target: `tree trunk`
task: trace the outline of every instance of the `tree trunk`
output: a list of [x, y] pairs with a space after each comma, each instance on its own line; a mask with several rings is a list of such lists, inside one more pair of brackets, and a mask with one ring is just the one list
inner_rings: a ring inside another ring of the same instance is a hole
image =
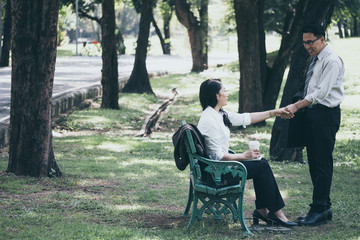
[[165, 45], [165, 54], [171, 54], [171, 46], [170, 35], [171, 37], [170, 30], [170, 25], [171, 17], [173, 13], [173, 10], [171, 10], [171, 12], [170, 17], [164, 18], [163, 17], [164, 22], [164, 26], [163, 27], [164, 31]]
[[3, 16], [3, 2], [4, 1], [0, 0], [0, 60], [1, 58], [2, 43], [3, 27], [3, 20], [2, 22]]
[[353, 25], [354, 23], [353, 30], [353, 37], [357, 37], [359, 36], [358, 29], [358, 20], [356, 15], [354, 14], [352, 15], [353, 19]]
[[12, 70], [10, 124], [9, 161], [7, 171], [20, 175], [27, 175], [36, 177], [45, 176], [61, 176], [61, 172], [55, 160], [52, 147], [51, 108], [51, 103], [56, 57], [57, 28], [59, 5], [59, 0], [11, 0], [12, 24]]
[[163, 54], [167, 54], [166, 51], [165, 46], [165, 42], [161, 32], [154, 18], [153, 14], [152, 13], [151, 20], [151, 21], [155, 29], [156, 34], [158, 35], [161, 46], [163, 53]]
[[344, 37], [342, 29], [342, 20], [341, 19], [337, 21], [337, 25], [339, 34], [339, 37], [342, 38]]
[[[266, 39], [266, 38], [263, 21], [264, 9], [264, 0], [260, 0], [259, 2], [258, 0], [258, 24], [259, 43], [260, 55], [260, 70], [262, 74], [261, 75], [262, 95], [264, 95], [264, 89], [267, 77], [268, 68], [267, 63]], [[264, 120], [263, 124], [259, 124], [261, 125], [266, 124]], [[263, 103], [265, 102], [262, 99]]]
[[209, 24], [208, 15], [208, 10], [209, 0], [202, 0], [200, 3], [199, 15], [200, 17], [200, 30], [201, 28], [200, 36], [201, 60], [204, 70], [208, 69], [208, 28]]
[[349, 38], [350, 36], [348, 30], [348, 24], [347, 20], [344, 20], [343, 24], [344, 30], [344, 34], [345, 38]]
[[[302, 42], [302, 33], [299, 33], [295, 50], [291, 58], [291, 62], [290, 69], [281, 102], [280, 107], [284, 107], [291, 103], [293, 97], [299, 89], [303, 86], [306, 61], [308, 54], [304, 48]], [[277, 118], [272, 129], [272, 135], [270, 145], [270, 153], [271, 159], [279, 161], [290, 160], [290, 161], [303, 162], [302, 155], [302, 148], [287, 148], [288, 127], [289, 121]], [[330, 22], [335, 0], [309, 0], [306, 9], [303, 20], [304, 24], [314, 23], [323, 24], [325, 28]]]
[[304, 11], [306, 7], [308, 0], [300, 0], [297, 5], [296, 10], [290, 6], [287, 13], [284, 26], [280, 48], [277, 55], [275, 60], [273, 66], [269, 67], [268, 70], [266, 81], [264, 88], [264, 106], [265, 110], [269, 110], [276, 107], [276, 102], [278, 98], [285, 70], [289, 62], [290, 56], [293, 51], [301, 31], [302, 22]]
[[188, 32], [189, 40], [191, 48], [192, 58], [193, 63], [191, 72], [202, 72], [208, 68], [208, 47], [207, 43], [208, 35], [208, 0], [201, 0], [200, 3], [199, 15], [200, 17], [200, 23], [191, 11], [189, 3], [185, 0], [175, 0], [175, 4], [176, 14], [179, 22], [185, 26]]
[[165, 22], [164, 23], [164, 28], [163, 26], [164, 30], [164, 35], [165, 39], [170, 39], [171, 36], [170, 31], [171, 33], [170, 28], [170, 20]]
[[235, 14], [238, 39], [238, 46], [240, 70], [240, 80], [239, 103], [239, 112], [251, 112], [263, 110], [262, 91], [262, 84], [261, 79], [262, 79], [260, 51], [259, 26], [258, 16], [259, 14], [259, 7], [257, 1], [239, 0], [235, 0], [234, 3]]
[[116, 45], [115, 32], [115, 17], [114, 0], [102, 0], [102, 9], [103, 15], [101, 19], [102, 49], [102, 77], [101, 82], [103, 90], [102, 101], [101, 108], [119, 109], [118, 98], [119, 89], [118, 76], [118, 66]]
[[9, 65], [9, 56], [11, 45], [11, 4], [10, 0], [8, 0], [6, 1], [5, 12], [4, 21], [3, 38], [3, 42], [1, 54], [0, 63], [0, 67], [10, 66]]
[[126, 53], [126, 48], [124, 38], [121, 32], [120, 26], [118, 29], [118, 32], [116, 36], [116, 43], [117, 53], [120, 55], [122, 55]]
[[134, 66], [129, 80], [124, 87], [122, 91], [129, 93], [147, 93], [154, 94], [151, 87], [149, 78], [148, 73], [146, 67], [146, 59], [149, 34], [150, 25], [152, 17], [152, 11], [154, 0], [142, 1], [140, 22], [138, 39], [137, 40], [137, 45], [136, 49]]

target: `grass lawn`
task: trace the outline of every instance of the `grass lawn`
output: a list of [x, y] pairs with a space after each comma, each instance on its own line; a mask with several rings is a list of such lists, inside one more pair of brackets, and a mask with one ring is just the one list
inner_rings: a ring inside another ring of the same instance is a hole
[[[106, 110], [100, 109], [97, 101], [88, 109], [76, 111], [57, 121], [56, 131], [62, 135], [54, 138], [54, 150], [57, 161], [64, 176], [56, 179], [21, 177], [6, 173], [8, 156], [5, 149], [0, 156], [0, 239], [237, 239], [243, 237], [239, 223], [235, 223], [228, 217], [216, 224], [210, 216], [205, 216], [201, 222], [196, 221], [190, 231], [185, 230], [190, 217], [181, 216], [187, 201], [189, 178], [188, 168], [184, 171], [180, 171], [175, 167], [171, 137], [183, 119], [190, 123], [196, 123], [201, 112], [198, 96], [199, 85], [204, 80], [211, 77], [221, 78], [228, 90], [230, 103], [225, 109], [236, 111], [237, 107], [239, 73], [230, 71], [228, 66], [209, 70], [200, 74], [185, 74], [171, 75], [152, 79], [151, 83], [157, 98], [147, 95], [119, 94], [120, 111]], [[359, 106], [360, 76], [356, 65], [359, 61], [359, 53], [360, 39], [350, 39], [332, 42], [335, 49], [348, 45], [352, 45], [352, 51], [337, 50], [343, 57], [347, 70], [345, 81], [347, 97], [342, 107], [342, 124], [338, 133], [334, 155], [335, 159], [333, 184], [331, 194], [334, 214], [333, 221], [326, 225], [315, 227], [296, 227], [287, 232], [255, 232], [254, 239], [360, 239], [360, 189], [358, 185], [360, 181], [360, 110]], [[284, 212], [292, 220], [307, 213], [312, 194], [312, 187], [307, 164], [270, 161], [271, 165], [286, 203]], [[264, 127], [250, 127], [243, 130], [233, 130], [231, 148], [239, 152], [247, 149], [247, 141], [255, 139], [261, 141], [261, 151], [268, 157], [273, 119]], [[136, 137], [146, 117], [169, 96], [170, 89], [176, 87], [179, 93], [177, 100], [167, 111], [160, 123], [160, 130], [147, 137]], [[244, 209], [247, 224], [251, 226], [251, 214], [254, 209], [254, 193], [251, 179], [246, 186]]]

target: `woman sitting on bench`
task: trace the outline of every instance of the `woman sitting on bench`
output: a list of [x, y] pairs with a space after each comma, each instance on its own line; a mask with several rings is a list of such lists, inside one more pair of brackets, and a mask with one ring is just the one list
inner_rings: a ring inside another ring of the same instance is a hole
[[[287, 113], [283, 108], [269, 111], [239, 114], [237, 113], [224, 111], [223, 108], [227, 103], [228, 96], [223, 85], [219, 79], [208, 79], [201, 84], [200, 89], [200, 100], [203, 111], [197, 126], [204, 137], [207, 152], [211, 160], [234, 161], [241, 161], [246, 167], [248, 172], [247, 179], [253, 179], [254, 187], [256, 198], [255, 204], [256, 208], [253, 213], [254, 224], [258, 224], [258, 218], [268, 223], [276, 222], [274, 223], [287, 227], [297, 226], [297, 223], [289, 221], [281, 210], [285, 205], [277, 185], [275, 178], [269, 165], [266, 159], [262, 158], [260, 160], [248, 161], [242, 161], [245, 160], [260, 158], [260, 151], [255, 149], [248, 150], [242, 153], [236, 154], [232, 154], [228, 153], [229, 148], [230, 130], [230, 126], [244, 126], [263, 121], [271, 117]], [[238, 184], [239, 180], [228, 175], [226, 181], [228, 183]]]

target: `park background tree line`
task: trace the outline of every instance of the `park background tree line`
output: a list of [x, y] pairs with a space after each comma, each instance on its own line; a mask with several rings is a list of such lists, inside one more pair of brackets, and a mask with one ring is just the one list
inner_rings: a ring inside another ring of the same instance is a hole
[[[136, 22], [138, 31], [135, 58], [132, 74], [122, 91], [130, 93], [153, 93], [146, 68], [146, 60], [151, 23], [158, 37], [164, 54], [171, 54], [171, 19], [174, 14], [178, 21], [185, 27], [188, 34], [192, 58], [192, 72], [202, 72], [208, 68], [209, 16], [208, 8], [210, 0], [96, 0], [90, 1], [78, 0], [37, 0], [33, 1], [5, 0], [1, 17], [4, 23], [0, 31], [2, 38], [0, 66], [8, 66], [11, 51], [12, 79], [11, 98], [9, 160], [8, 171], [19, 175], [42, 176], [61, 176], [61, 172], [56, 163], [52, 148], [51, 100], [56, 58], [56, 48], [59, 42], [60, 26], [64, 24], [63, 18], [67, 10], [75, 11], [78, 5], [79, 16], [90, 20], [100, 27], [97, 36], [102, 48], [102, 108], [120, 109], [118, 101], [119, 88], [117, 55], [123, 53], [125, 42], [124, 32], [129, 30], [126, 26]], [[358, 24], [360, 4], [360, 0], [280, 0], [272, 1], [226, 0], [229, 9], [223, 24], [227, 32], [236, 32], [238, 41], [238, 53], [240, 73], [239, 80], [239, 112], [249, 112], [266, 110], [274, 108], [279, 95], [286, 67], [290, 64], [290, 69], [286, 82], [280, 107], [286, 106], [302, 83], [302, 75], [305, 68], [306, 51], [302, 47], [301, 28], [304, 23], [319, 23], [326, 27], [333, 22], [337, 25], [340, 37], [358, 36]], [[276, 119], [272, 132], [270, 154], [273, 160], [289, 160], [302, 162], [302, 148], [288, 148], [286, 144], [288, 121]], [[266, 32], [270, 31], [278, 32], [282, 37], [281, 44], [274, 61], [268, 61], [265, 43]], [[160, 9], [163, 26], [161, 31], [152, 11], [156, 8]], [[133, 9], [140, 17], [137, 22], [127, 9]], [[122, 10], [116, 10], [120, 5]]]

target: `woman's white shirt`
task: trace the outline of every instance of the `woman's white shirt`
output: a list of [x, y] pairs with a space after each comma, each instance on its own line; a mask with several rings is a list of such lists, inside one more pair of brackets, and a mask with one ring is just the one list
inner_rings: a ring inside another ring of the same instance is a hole
[[[214, 160], [221, 160], [226, 152], [227, 153], [229, 149], [230, 131], [228, 127], [226, 127], [223, 121], [222, 113], [218, 112], [212, 107], [207, 107], [202, 113], [197, 126], [199, 130], [205, 138], [206, 149], [210, 158]], [[229, 119], [233, 126], [241, 126], [245, 127], [251, 124], [251, 118], [249, 113], [245, 113], [239, 114], [240, 113], [230, 112], [226, 111], [228, 115]]]

